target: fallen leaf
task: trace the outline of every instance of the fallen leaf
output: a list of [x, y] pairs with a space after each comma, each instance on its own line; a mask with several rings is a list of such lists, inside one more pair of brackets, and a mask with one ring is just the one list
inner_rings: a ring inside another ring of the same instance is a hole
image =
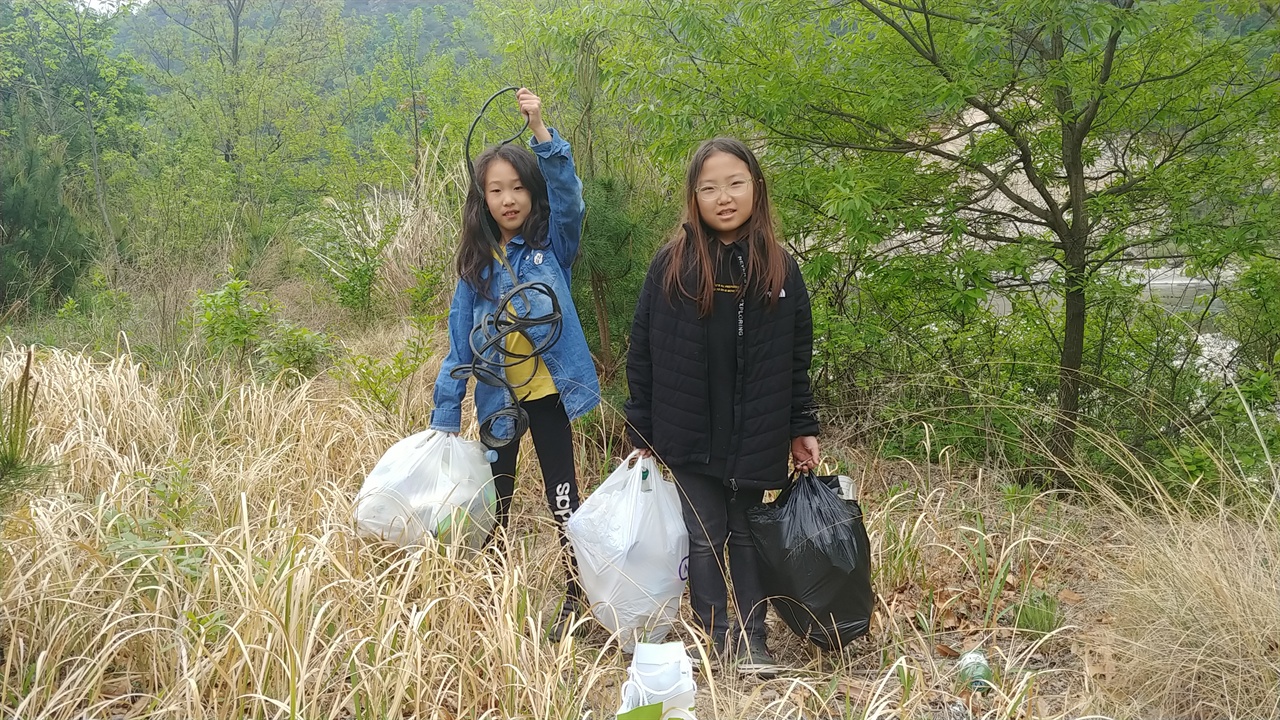
[[140, 716], [151, 704], [153, 698], [146, 694], [143, 694], [135, 700], [130, 708], [126, 711], [122, 717], [126, 720]]
[[957, 614], [953, 611], [949, 609], [942, 613], [941, 619], [941, 625], [944, 630], [954, 630], [958, 628], [960, 624]]
[[1089, 676], [1103, 681], [1109, 681], [1115, 677], [1116, 673], [1116, 666], [1111, 648], [1106, 646], [1098, 647], [1092, 654], [1094, 662], [1088, 662], [1087, 665]]
[[953, 658], [959, 657], [961, 653], [947, 645], [942, 643], [937, 643], [934, 648], [936, 653], [944, 657]]
[[106, 681], [102, 684], [100, 691], [101, 696], [105, 698], [114, 698], [129, 694], [132, 690], [132, 683], [128, 677], [117, 677]]
[[1069, 605], [1076, 605], [1083, 601], [1086, 597], [1068, 588], [1063, 588], [1058, 594], [1058, 599], [1062, 602]]
[[803, 686], [798, 686], [787, 694], [787, 700], [800, 708], [804, 708], [811, 704], [815, 697], [813, 693]]
[[850, 679], [845, 679], [840, 682], [837, 687], [836, 694], [841, 695], [853, 701], [861, 701], [874, 695], [878, 688], [878, 683], [868, 682]]

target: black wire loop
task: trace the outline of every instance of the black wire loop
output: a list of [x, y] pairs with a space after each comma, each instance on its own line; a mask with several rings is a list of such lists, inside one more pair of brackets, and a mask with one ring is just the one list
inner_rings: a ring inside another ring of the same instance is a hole
[[[545, 362], [541, 356], [557, 343], [562, 334], [563, 318], [558, 298], [552, 288], [545, 282], [519, 283], [516, 273], [507, 259], [504, 248], [487, 223], [480, 224], [501, 265], [508, 271], [514, 287], [499, 298], [494, 312], [486, 314], [470, 333], [469, 341], [473, 355], [472, 362], [455, 368], [450, 377], [461, 380], [473, 377], [478, 383], [505, 389], [511, 402], [481, 423], [480, 438], [490, 448], [502, 448], [528, 430], [528, 416], [521, 404], [517, 390], [529, 383]], [[464, 153], [471, 184], [483, 199], [484, 193], [472, 163], [471, 144], [474, 131], [492, 102], [501, 95], [519, 89], [511, 85], [496, 92], [484, 104], [470, 126], [464, 142]], [[527, 380], [514, 387], [507, 378], [507, 370], [529, 360], [537, 364]], [[493, 426], [502, 419], [510, 419], [514, 424], [514, 434], [509, 438], [498, 438], [493, 431]], [[527, 354], [507, 349], [511, 335], [520, 335], [531, 349]], [[542, 306], [538, 296], [544, 296], [549, 300], [550, 311], [533, 316], [534, 308]], [[519, 132], [497, 144], [504, 145], [517, 140], [529, 126], [528, 117]], [[540, 342], [533, 342], [534, 329], [546, 327], [545, 335]]]

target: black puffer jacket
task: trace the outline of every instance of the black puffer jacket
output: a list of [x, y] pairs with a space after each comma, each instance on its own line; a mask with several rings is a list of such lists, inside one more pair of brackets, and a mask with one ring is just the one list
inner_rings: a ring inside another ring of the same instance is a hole
[[[773, 307], [757, 293], [748, 293], [743, 327], [743, 360], [736, 411], [737, 423], [726, 474], [732, 485], [741, 479], [756, 484], [778, 484], [786, 480], [791, 439], [818, 433], [819, 425], [808, 374], [812, 357], [812, 320], [809, 294], [794, 258], [787, 254], [788, 272], [781, 297]], [[632, 328], [627, 370], [630, 397], [626, 405], [629, 437], [636, 447], [652, 449], [665, 464], [676, 467], [708, 463], [711, 419], [708, 382], [706, 319], [700, 318], [697, 304], [684, 296], [673, 299], [660, 287], [668, 255], [665, 248], [652, 260], [639, 299]]]

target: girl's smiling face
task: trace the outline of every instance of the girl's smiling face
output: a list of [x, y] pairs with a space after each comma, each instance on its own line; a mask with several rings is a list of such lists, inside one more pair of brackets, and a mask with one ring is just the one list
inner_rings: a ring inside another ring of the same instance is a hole
[[515, 167], [509, 162], [501, 158], [495, 158], [487, 169], [484, 183], [485, 199], [488, 209], [500, 228], [503, 242], [508, 241], [520, 233], [530, 212], [532, 204], [532, 196], [522, 181]]
[[703, 164], [694, 187], [699, 213], [704, 223], [713, 230], [722, 242], [729, 243], [737, 239], [738, 230], [751, 218], [754, 209], [755, 189], [750, 169], [746, 162], [728, 152], [715, 152], [708, 156]]

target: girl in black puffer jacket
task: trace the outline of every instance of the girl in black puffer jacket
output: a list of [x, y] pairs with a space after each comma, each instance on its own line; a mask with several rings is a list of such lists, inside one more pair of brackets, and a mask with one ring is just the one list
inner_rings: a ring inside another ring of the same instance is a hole
[[[701, 626], [742, 672], [766, 674], [776, 669], [766, 647], [765, 604], [759, 576], [757, 555], [746, 525], [746, 508], [761, 502], [764, 490], [786, 484], [789, 454], [798, 470], [812, 469], [818, 462], [818, 420], [808, 377], [812, 353], [812, 325], [809, 295], [796, 263], [779, 244], [766, 184], [753, 152], [737, 139], [719, 138], [704, 142], [694, 154], [687, 175], [684, 223], [651, 263], [635, 313], [627, 369], [630, 397], [626, 406], [630, 439], [643, 452], [652, 452], [672, 470], [680, 490], [684, 518], [690, 537], [689, 577], [691, 604]], [[724, 560], [726, 547], [737, 608], [738, 626], [730, 631]]]

